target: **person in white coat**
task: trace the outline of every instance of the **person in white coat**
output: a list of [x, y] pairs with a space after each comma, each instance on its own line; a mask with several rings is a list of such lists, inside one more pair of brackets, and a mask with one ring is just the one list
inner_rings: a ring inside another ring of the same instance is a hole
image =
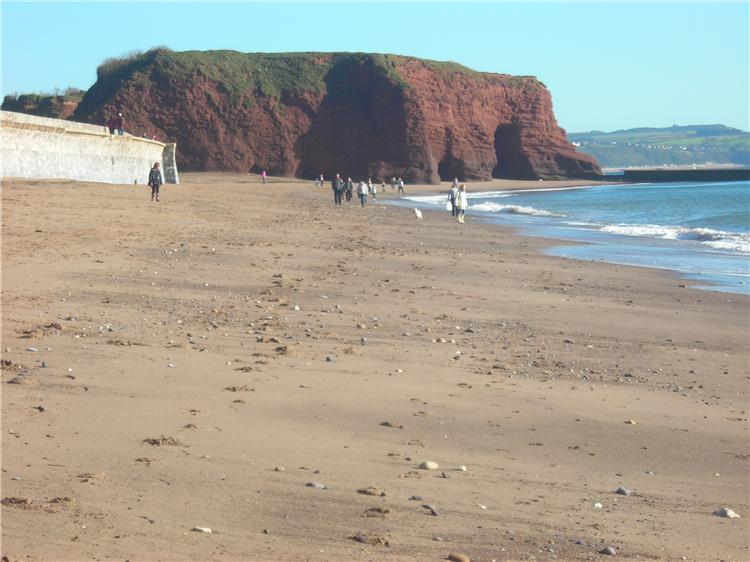
[[458, 213], [458, 220], [461, 224], [465, 222], [465, 212], [468, 206], [467, 195], [465, 189], [465, 185], [462, 184], [459, 189], [458, 193], [456, 197], [456, 206]]

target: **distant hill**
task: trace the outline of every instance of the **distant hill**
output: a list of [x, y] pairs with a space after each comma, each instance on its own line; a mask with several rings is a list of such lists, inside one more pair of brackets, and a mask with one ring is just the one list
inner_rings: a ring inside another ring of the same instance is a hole
[[567, 133], [568, 139], [577, 146], [579, 151], [594, 156], [602, 167], [608, 168], [646, 166], [708, 164], [733, 164], [750, 166], [750, 133], [737, 129], [718, 124], [716, 125], [692, 125], [661, 128], [636, 128], [611, 132], [594, 131], [578, 133]]

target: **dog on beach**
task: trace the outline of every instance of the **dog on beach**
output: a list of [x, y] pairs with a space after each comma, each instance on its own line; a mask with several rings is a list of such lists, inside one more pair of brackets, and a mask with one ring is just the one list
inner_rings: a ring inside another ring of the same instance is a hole
[[413, 209], [415, 215], [417, 219], [417, 220], [421, 222], [423, 219], [422, 213], [421, 210], [414, 208], [416, 209]]

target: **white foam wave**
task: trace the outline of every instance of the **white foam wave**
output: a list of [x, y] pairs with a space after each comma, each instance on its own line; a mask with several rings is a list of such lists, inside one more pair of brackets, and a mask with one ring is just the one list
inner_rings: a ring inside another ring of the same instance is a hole
[[514, 205], [502, 205], [490, 202], [486, 202], [468, 206], [470, 210], [485, 212], [502, 213], [549, 217], [556, 217], [563, 216], [551, 212], [530, 207]]
[[666, 239], [695, 241], [716, 249], [729, 250], [750, 254], [750, 234], [722, 231], [705, 228], [693, 228], [673, 226], [653, 225], [636, 225], [620, 224], [618, 225], [609, 225], [602, 227], [601, 231], [620, 235], [629, 236], [652, 237]]

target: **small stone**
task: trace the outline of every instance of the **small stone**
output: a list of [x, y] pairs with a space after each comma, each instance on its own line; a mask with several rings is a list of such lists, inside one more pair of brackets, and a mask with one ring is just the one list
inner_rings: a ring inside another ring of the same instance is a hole
[[608, 547], [605, 548], [599, 551], [600, 554], [609, 555], [613, 556], [617, 554], [614, 548], [608, 546]]
[[333, 362], [333, 358], [330, 356], [326, 356], [326, 362]]
[[421, 501], [423, 500], [422, 496], [417, 495], [413, 495], [408, 499], [411, 501]]
[[465, 465], [461, 465], [456, 468], [456, 471], [466, 472], [467, 471], [467, 467]]
[[623, 423], [630, 425], [636, 425], [637, 423], [636, 421], [631, 419], [632, 420], [628, 420], [625, 422]]
[[355, 541], [359, 543], [366, 544], [374, 546], [381, 546], [390, 547], [390, 542], [384, 537], [379, 535], [363, 533], [359, 533], [350, 537], [350, 539]]
[[418, 468], [420, 469], [427, 470], [435, 470], [439, 469], [439, 467], [438, 463], [431, 461], [425, 461], [420, 464]]
[[439, 516], [439, 513], [437, 509], [434, 505], [428, 504], [423, 504], [422, 507], [429, 510], [432, 516]]
[[594, 508], [597, 509], [603, 509], [603, 504], [599, 502], [595, 502], [593, 505]]
[[212, 534], [212, 530], [210, 528], [204, 527], [195, 527], [191, 529], [191, 531], [204, 533], [205, 534]]
[[35, 386], [39, 385], [39, 381], [35, 378], [31, 376], [27, 375], [18, 375], [12, 379], [7, 382], [7, 384], [15, 384], [20, 385]]
[[436, 536], [432, 538], [433, 541], [444, 542], [444, 538], [443, 538], [439, 536]]
[[314, 481], [305, 484], [306, 487], [309, 487], [317, 489], [328, 489], [326, 488], [328, 487], [321, 483]]
[[43, 368], [48, 368], [49, 366], [47, 362], [46, 361], [42, 361], [41, 366]]
[[715, 512], [715, 515], [726, 518], [741, 518], [741, 516], [732, 510], [726, 507], [722, 507], [722, 508]]
[[285, 471], [285, 467], [281, 466], [278, 466], [274, 468], [274, 471], [279, 472], [283, 472]]
[[464, 554], [460, 553], [450, 553], [447, 559], [453, 562], [470, 562], [470, 557]]
[[367, 344], [367, 339], [366, 337], [362, 337], [361, 340], [360, 340], [363, 345]]
[[169, 368], [175, 368], [176, 366], [175, 364], [171, 363], [170, 363], [166, 366]]
[[263, 529], [262, 533], [265, 534], [269, 534], [271, 533], [270, 529]]
[[624, 487], [618, 487], [615, 491], [616, 495], [617, 494], [628, 496], [631, 496], [633, 492], [629, 489]]
[[25, 349], [27, 350], [25, 351], [30, 352], [38, 352], [38, 349], [34, 347], [29, 347]]
[[357, 489], [357, 492], [361, 494], [375, 496], [380, 496], [382, 497], [386, 495], [385, 491], [381, 489], [376, 487], [368, 486], [368, 487]]

